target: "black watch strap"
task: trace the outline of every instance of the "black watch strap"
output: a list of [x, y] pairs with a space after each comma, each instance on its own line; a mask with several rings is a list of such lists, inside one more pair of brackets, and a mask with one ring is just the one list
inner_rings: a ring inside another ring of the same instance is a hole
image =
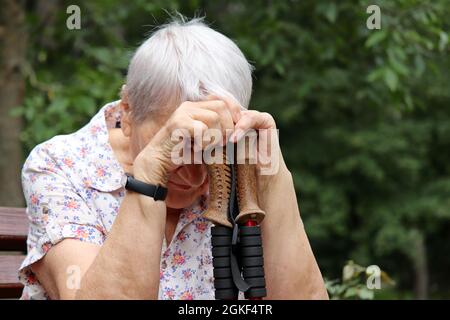
[[148, 196], [154, 198], [155, 201], [161, 200], [161, 201], [165, 200], [168, 191], [165, 187], [158, 185], [149, 184], [135, 179], [132, 175], [126, 173], [126, 178], [125, 189], [136, 192], [140, 194]]

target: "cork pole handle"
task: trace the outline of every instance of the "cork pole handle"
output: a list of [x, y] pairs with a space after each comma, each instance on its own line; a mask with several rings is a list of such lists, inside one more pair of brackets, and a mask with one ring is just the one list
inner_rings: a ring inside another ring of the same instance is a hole
[[257, 185], [256, 174], [256, 164], [236, 164], [237, 170], [237, 194], [239, 210], [239, 214], [236, 218], [236, 222], [239, 224], [246, 224], [249, 220], [256, 221], [259, 225], [265, 217], [265, 213], [258, 205]]
[[[259, 300], [267, 295], [265, 284], [263, 254], [261, 232], [259, 224], [265, 217], [265, 213], [258, 206], [256, 171], [256, 166], [251, 164], [235, 165], [237, 164], [228, 165], [226, 161], [222, 164], [207, 165], [210, 192], [208, 208], [203, 215], [215, 225], [211, 228], [211, 236], [212, 254], [215, 294], [215, 299], [237, 299], [239, 291], [245, 292], [246, 299]], [[232, 224], [228, 219], [229, 204], [232, 188], [236, 187], [236, 192], [238, 203], [239, 213]], [[239, 264], [234, 248], [237, 243], [240, 247], [240, 258], [242, 265]], [[236, 180], [236, 186], [232, 186], [232, 173]]]
[[207, 165], [209, 180], [209, 198], [208, 207], [203, 216], [215, 224], [232, 228], [232, 225], [228, 219], [228, 206], [231, 190], [231, 168], [226, 162], [226, 155], [224, 151], [224, 159], [223, 164], [215, 164]]

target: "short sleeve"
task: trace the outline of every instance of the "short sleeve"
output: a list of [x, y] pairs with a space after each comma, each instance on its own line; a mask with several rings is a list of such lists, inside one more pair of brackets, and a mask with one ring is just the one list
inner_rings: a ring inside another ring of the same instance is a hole
[[[90, 208], [71, 178], [71, 171], [66, 171], [60, 161], [50, 154], [51, 145], [49, 146], [44, 143], [34, 148], [25, 162], [22, 171], [22, 185], [27, 207], [27, 213], [30, 223], [27, 244], [28, 250], [27, 255], [20, 268], [19, 277], [22, 281], [28, 282], [30, 270], [26, 268], [42, 258], [52, 246], [65, 239], [69, 238], [100, 245], [105, 241], [105, 233], [96, 211]], [[72, 163], [69, 155], [63, 155], [64, 163], [68, 165]]]

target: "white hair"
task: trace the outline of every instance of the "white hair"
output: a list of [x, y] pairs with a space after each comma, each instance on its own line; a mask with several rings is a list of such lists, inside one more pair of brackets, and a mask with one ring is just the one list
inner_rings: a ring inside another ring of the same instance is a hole
[[139, 122], [151, 115], [157, 115], [169, 107], [187, 101], [197, 101], [204, 100], [209, 94], [233, 99], [243, 107], [248, 109], [252, 88], [252, 67], [235, 43], [227, 37], [205, 25], [200, 18], [187, 21], [182, 17], [162, 26], [147, 39], [136, 51], [129, 65], [127, 77], [127, 88], [128, 98], [132, 111], [133, 118]]

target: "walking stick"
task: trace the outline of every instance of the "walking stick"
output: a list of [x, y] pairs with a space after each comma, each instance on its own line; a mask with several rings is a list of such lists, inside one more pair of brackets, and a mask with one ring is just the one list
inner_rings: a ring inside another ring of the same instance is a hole
[[266, 296], [263, 251], [260, 224], [266, 214], [259, 208], [256, 189], [256, 166], [251, 164], [230, 164], [224, 149], [224, 163], [208, 165], [209, 185], [210, 196], [207, 210], [203, 215], [215, 225], [211, 229], [211, 237], [214, 274], [215, 298], [222, 300], [238, 299], [238, 291], [243, 291], [246, 299], [259, 300]]

